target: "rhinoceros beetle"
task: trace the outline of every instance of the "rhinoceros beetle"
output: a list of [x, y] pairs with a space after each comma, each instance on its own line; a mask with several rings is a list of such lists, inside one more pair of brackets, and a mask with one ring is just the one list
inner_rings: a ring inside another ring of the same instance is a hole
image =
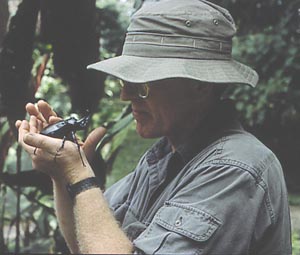
[[80, 152], [80, 146], [77, 141], [75, 134], [76, 131], [83, 130], [87, 127], [90, 118], [90, 114], [89, 114], [84, 117], [78, 120], [75, 117], [71, 117], [67, 119], [62, 120], [48, 126], [41, 131], [40, 134], [45, 135], [50, 137], [63, 139], [61, 146], [58, 150], [57, 152], [64, 148], [65, 141], [68, 140], [73, 142], [77, 145], [81, 160], [83, 164], [84, 167], [85, 165], [82, 156]]

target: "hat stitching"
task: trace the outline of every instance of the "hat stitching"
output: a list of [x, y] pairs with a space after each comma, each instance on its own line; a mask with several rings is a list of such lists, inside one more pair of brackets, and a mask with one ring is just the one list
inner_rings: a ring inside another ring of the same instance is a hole
[[[194, 45], [190, 45], [173, 44], [168, 44], [161, 42], [164, 44], [157, 43], [145, 42], [141, 41], [137, 42], [138, 41], [134, 42], [126, 42], [126, 44], [143, 44], [147, 45], [162, 46], [162, 45], [168, 47], [186, 48], [191, 48], [195, 49], [204, 50], [215, 52], [217, 51], [218, 53], [226, 55], [226, 54], [230, 53], [229, 51], [227, 52], [216, 49], [212, 49], [203, 47], [198, 47]], [[184, 58], [186, 57], [181, 57]], [[220, 47], [219, 48], [220, 50]]]
[[[137, 44], [158, 45], [163, 46], [178, 47], [182, 47], [200, 49], [212, 51], [216, 51], [219, 53], [231, 53], [231, 43], [214, 40], [212, 40], [205, 38], [203, 39], [199, 37], [197, 39], [190, 37], [174, 36], [151, 34], [151, 36], [157, 37], [161, 39], [156, 41], [152, 41], [148, 38], [144, 39], [139, 38], [139, 40], [138, 41], [136, 35], [128, 35], [126, 38], [125, 44]], [[184, 44], [177, 42], [171, 43], [166, 42], [165, 39], [169, 37], [173, 39], [177, 37], [177, 38], [184, 39], [182, 38], [189, 39], [185, 44]], [[214, 45], [210, 45], [207, 47], [203, 45], [205, 44], [206, 46], [208, 42], [211, 42], [216, 44]], [[132, 41], [130, 41], [130, 37], [132, 37]]]
[[199, 14], [202, 18], [203, 16], [207, 17], [211, 17], [212, 14], [221, 14], [217, 11], [213, 10], [197, 10], [197, 14], [196, 12], [188, 11], [181, 11], [171, 12], [155, 13], [149, 12], [137, 13], [136, 12], [132, 18], [136, 18], [137, 17], [141, 18], [142, 17], [149, 18], [149, 16], [158, 16], [173, 17], [178, 18], [179, 14], [181, 16], [186, 16], [184, 15], [190, 16], [199, 17]]
[[143, 32], [128, 32], [126, 35], [126, 40], [129, 36], [140, 35], [148, 35], [170, 37], [187, 38], [194, 39], [198, 40], [197, 39], [209, 41], [218, 42], [230, 43], [231, 45], [231, 42], [229, 41], [219, 39], [215, 39], [210, 37], [200, 37], [184, 35], [165, 34], [158, 33], [144, 32]]

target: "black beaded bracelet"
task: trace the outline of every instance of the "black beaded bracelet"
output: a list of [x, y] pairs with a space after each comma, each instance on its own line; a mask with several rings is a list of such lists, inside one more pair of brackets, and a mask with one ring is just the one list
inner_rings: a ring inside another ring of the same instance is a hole
[[71, 198], [74, 199], [76, 196], [77, 195], [84, 191], [94, 188], [100, 188], [100, 186], [98, 182], [96, 177], [91, 177], [80, 181], [74, 184], [68, 184], [66, 187], [67, 190]]

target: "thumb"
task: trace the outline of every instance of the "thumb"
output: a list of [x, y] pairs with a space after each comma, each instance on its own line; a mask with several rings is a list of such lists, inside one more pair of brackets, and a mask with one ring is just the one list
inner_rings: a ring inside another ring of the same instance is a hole
[[61, 144], [61, 140], [56, 138], [49, 137], [47, 136], [34, 133], [28, 133], [24, 135], [23, 140], [27, 145], [34, 147], [40, 148], [49, 152], [52, 152], [52, 154], [57, 154], [56, 149], [58, 146], [59, 148]]
[[99, 127], [95, 129], [88, 135], [88, 136], [85, 142], [84, 143], [83, 147], [82, 147], [88, 160], [90, 161], [93, 157], [95, 152], [95, 149], [100, 140], [103, 138], [106, 133], [107, 130], [103, 127]]

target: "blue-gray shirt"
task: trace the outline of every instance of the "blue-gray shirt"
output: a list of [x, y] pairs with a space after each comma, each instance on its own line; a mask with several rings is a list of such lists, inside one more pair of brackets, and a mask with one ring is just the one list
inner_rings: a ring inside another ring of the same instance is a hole
[[107, 200], [121, 226], [135, 247], [135, 253], [156, 254], [175, 254], [244, 255], [248, 254], [257, 255], [291, 255], [291, 228], [286, 186], [281, 166], [275, 155], [265, 146], [252, 135], [245, 131], [237, 121], [227, 112], [223, 110], [217, 110], [215, 115], [202, 127], [194, 133], [188, 141], [173, 152], [167, 139], [163, 138], [146, 152], [133, 172], [115, 184], [105, 192]]

